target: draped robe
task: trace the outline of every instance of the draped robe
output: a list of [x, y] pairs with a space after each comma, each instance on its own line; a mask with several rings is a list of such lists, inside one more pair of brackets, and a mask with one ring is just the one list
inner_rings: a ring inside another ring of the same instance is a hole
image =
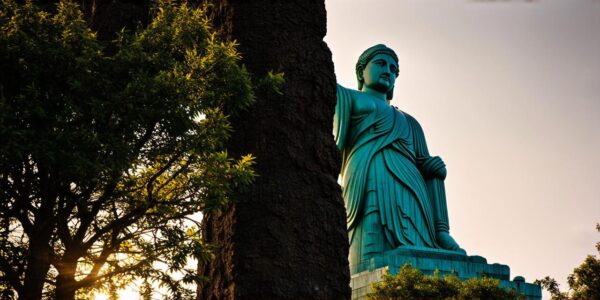
[[383, 251], [396, 248], [404, 245], [431, 248], [440, 248], [436, 243], [434, 211], [436, 207], [430, 198], [426, 181], [419, 169], [419, 162], [430, 158], [421, 127], [413, 117], [368, 94], [338, 86], [336, 111], [334, 121], [334, 133], [338, 147], [342, 150], [343, 163], [341, 173], [343, 193], [347, 214], [347, 221], [350, 244], [350, 263], [352, 267]]

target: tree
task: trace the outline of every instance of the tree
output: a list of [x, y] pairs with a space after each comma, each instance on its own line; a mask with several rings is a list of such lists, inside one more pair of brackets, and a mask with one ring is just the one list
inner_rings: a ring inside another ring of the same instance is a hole
[[35, 299], [48, 298], [69, 299], [85, 295], [93, 289], [113, 290], [140, 276], [166, 287], [174, 299], [191, 296], [186, 284], [200, 283], [203, 278], [186, 266], [189, 258], [207, 262], [211, 256], [210, 247], [202, 240], [198, 221], [191, 216], [198, 212], [217, 212], [227, 203], [230, 195], [253, 181], [252, 157], [247, 155], [236, 161], [223, 150], [232, 129], [225, 112], [239, 113], [253, 102], [253, 91], [247, 71], [239, 65], [240, 57], [233, 42], [220, 42], [210, 30], [210, 24], [203, 8], [170, 5], [167, 1], [157, 3], [151, 24], [132, 33], [122, 30], [107, 48], [87, 26], [78, 7], [70, 2], [60, 2], [53, 14], [42, 11], [32, 3], [18, 4], [11, 0], [0, 0], [0, 172], [0, 293], [6, 298]]
[[433, 276], [426, 275], [406, 263], [399, 271], [396, 275], [384, 274], [382, 282], [373, 284], [373, 290], [367, 297], [373, 300], [396, 299], [496, 299], [500, 300], [515, 299], [522, 299], [525, 297], [513, 289], [506, 290], [500, 287], [498, 279], [488, 278], [472, 278], [462, 281], [454, 275], [448, 275], [442, 276], [436, 271]]
[[[582, 264], [574, 269], [573, 273], [568, 276], [567, 281], [570, 290], [566, 292], [561, 291], [556, 280], [548, 276], [540, 280], [536, 280], [535, 283], [540, 285], [544, 288], [549, 291], [553, 300], [582, 299], [600, 299], [600, 256], [588, 255]], [[600, 242], [596, 242], [596, 248], [600, 255]], [[600, 232], [600, 222], [596, 226], [597, 231]]]
[[199, 291], [200, 299], [350, 299], [346, 214], [340, 188], [337, 182], [341, 158], [332, 136], [335, 104], [335, 76], [330, 52], [323, 41], [326, 31], [326, 12], [323, 0], [313, 1], [297, 0], [269, 1], [213, 0], [212, 12], [217, 27], [225, 38], [239, 41], [244, 63], [255, 78], [263, 78], [271, 71], [284, 74], [285, 81], [280, 93], [257, 93], [257, 101], [248, 114], [232, 118], [232, 124], [236, 129], [227, 148], [236, 155], [250, 151], [256, 157], [257, 181], [245, 192], [236, 196], [236, 200], [221, 214], [209, 214], [206, 218], [206, 239], [220, 249], [214, 260], [201, 267], [199, 272], [213, 279]]

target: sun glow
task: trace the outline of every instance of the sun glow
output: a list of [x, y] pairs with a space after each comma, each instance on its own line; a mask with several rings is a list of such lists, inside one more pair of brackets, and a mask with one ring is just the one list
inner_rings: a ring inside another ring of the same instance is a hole
[[[131, 288], [126, 288], [128, 289], [118, 291], [118, 299], [123, 300], [136, 300], [140, 299], [139, 294]], [[109, 300], [110, 296], [106, 294], [102, 293], [98, 293], [94, 295], [94, 300]]]
[[109, 296], [105, 294], [101, 293], [97, 294], [95, 294], [94, 299], [95, 300], [108, 300], [109, 298]]

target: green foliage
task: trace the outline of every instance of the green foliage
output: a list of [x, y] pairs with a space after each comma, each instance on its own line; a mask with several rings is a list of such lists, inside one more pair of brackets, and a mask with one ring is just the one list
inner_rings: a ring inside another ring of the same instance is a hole
[[559, 285], [556, 281], [556, 280], [548, 276], [544, 277], [546, 278], [534, 280], [534, 284], [535, 284], [541, 285], [540, 286], [550, 292], [551, 296], [551, 300], [568, 300], [569, 298], [568, 293], [565, 293], [560, 290]]
[[373, 300], [396, 299], [494, 299], [502, 300], [507, 299], [522, 299], [525, 297], [514, 290], [506, 290], [500, 287], [498, 279], [486, 278], [473, 278], [463, 281], [454, 275], [448, 275], [442, 276], [436, 271], [433, 276], [425, 275], [419, 270], [414, 268], [408, 264], [405, 264], [396, 275], [384, 274], [382, 282], [373, 284], [372, 291], [367, 297]]
[[153, 289], [150, 283], [146, 280], [145, 279], [140, 288], [139, 294], [139, 298], [142, 300], [152, 300], [152, 293]]
[[573, 274], [568, 277], [568, 283], [573, 291], [572, 299], [589, 299], [600, 298], [600, 260], [595, 256], [589, 255], [581, 265], [575, 269]]
[[[548, 276], [540, 280], [536, 280], [535, 283], [541, 285], [542, 287], [550, 292], [552, 300], [585, 299], [600, 299], [600, 256], [588, 255], [582, 264], [574, 269], [573, 273], [568, 276], [567, 281], [569, 287], [569, 291], [563, 292], [560, 290], [559, 285], [556, 280]], [[596, 242], [596, 247], [600, 255], [600, 242]], [[596, 226], [597, 231], [600, 232], [600, 222]]]
[[269, 71], [265, 76], [257, 81], [256, 86], [257, 89], [260, 94], [264, 94], [266, 95], [273, 94], [281, 96], [283, 93], [281, 90], [281, 88], [285, 82], [284, 74], [283, 72], [275, 73], [273, 71]]
[[[224, 112], [239, 113], [254, 101], [251, 82], [233, 42], [220, 42], [212, 32], [204, 9], [159, 0], [153, 22], [135, 32], [121, 32], [108, 51], [87, 26], [78, 7], [69, 1], [59, 2], [55, 15], [44, 12], [31, 3], [19, 4], [12, 0], [0, 0], [0, 163], [0, 284], [0, 293], [8, 295], [14, 291], [21, 294], [37, 288], [44, 289], [46, 296], [67, 286], [84, 295], [94, 288], [109, 292], [139, 277], [161, 284], [169, 290], [171, 298], [180, 298], [193, 293], [187, 286], [203, 281], [188, 264], [190, 257], [201, 262], [211, 258], [211, 248], [202, 242], [198, 220], [192, 216], [200, 211], [219, 211], [235, 191], [251, 183], [254, 177], [253, 158], [249, 155], [235, 161], [223, 149], [232, 129]], [[43, 273], [38, 287], [28, 269], [35, 263]]]

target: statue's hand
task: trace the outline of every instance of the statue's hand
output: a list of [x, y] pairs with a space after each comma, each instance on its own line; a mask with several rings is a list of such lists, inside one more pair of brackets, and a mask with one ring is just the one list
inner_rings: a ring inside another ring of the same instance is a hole
[[437, 237], [437, 243], [444, 249], [459, 252], [466, 255], [466, 251], [459, 246], [452, 236], [446, 231], [439, 231], [436, 233]]
[[445, 164], [442, 159], [438, 156], [432, 157], [421, 157], [417, 158], [417, 164], [420, 170], [426, 178], [434, 178], [445, 179], [447, 173], [445, 166]]

